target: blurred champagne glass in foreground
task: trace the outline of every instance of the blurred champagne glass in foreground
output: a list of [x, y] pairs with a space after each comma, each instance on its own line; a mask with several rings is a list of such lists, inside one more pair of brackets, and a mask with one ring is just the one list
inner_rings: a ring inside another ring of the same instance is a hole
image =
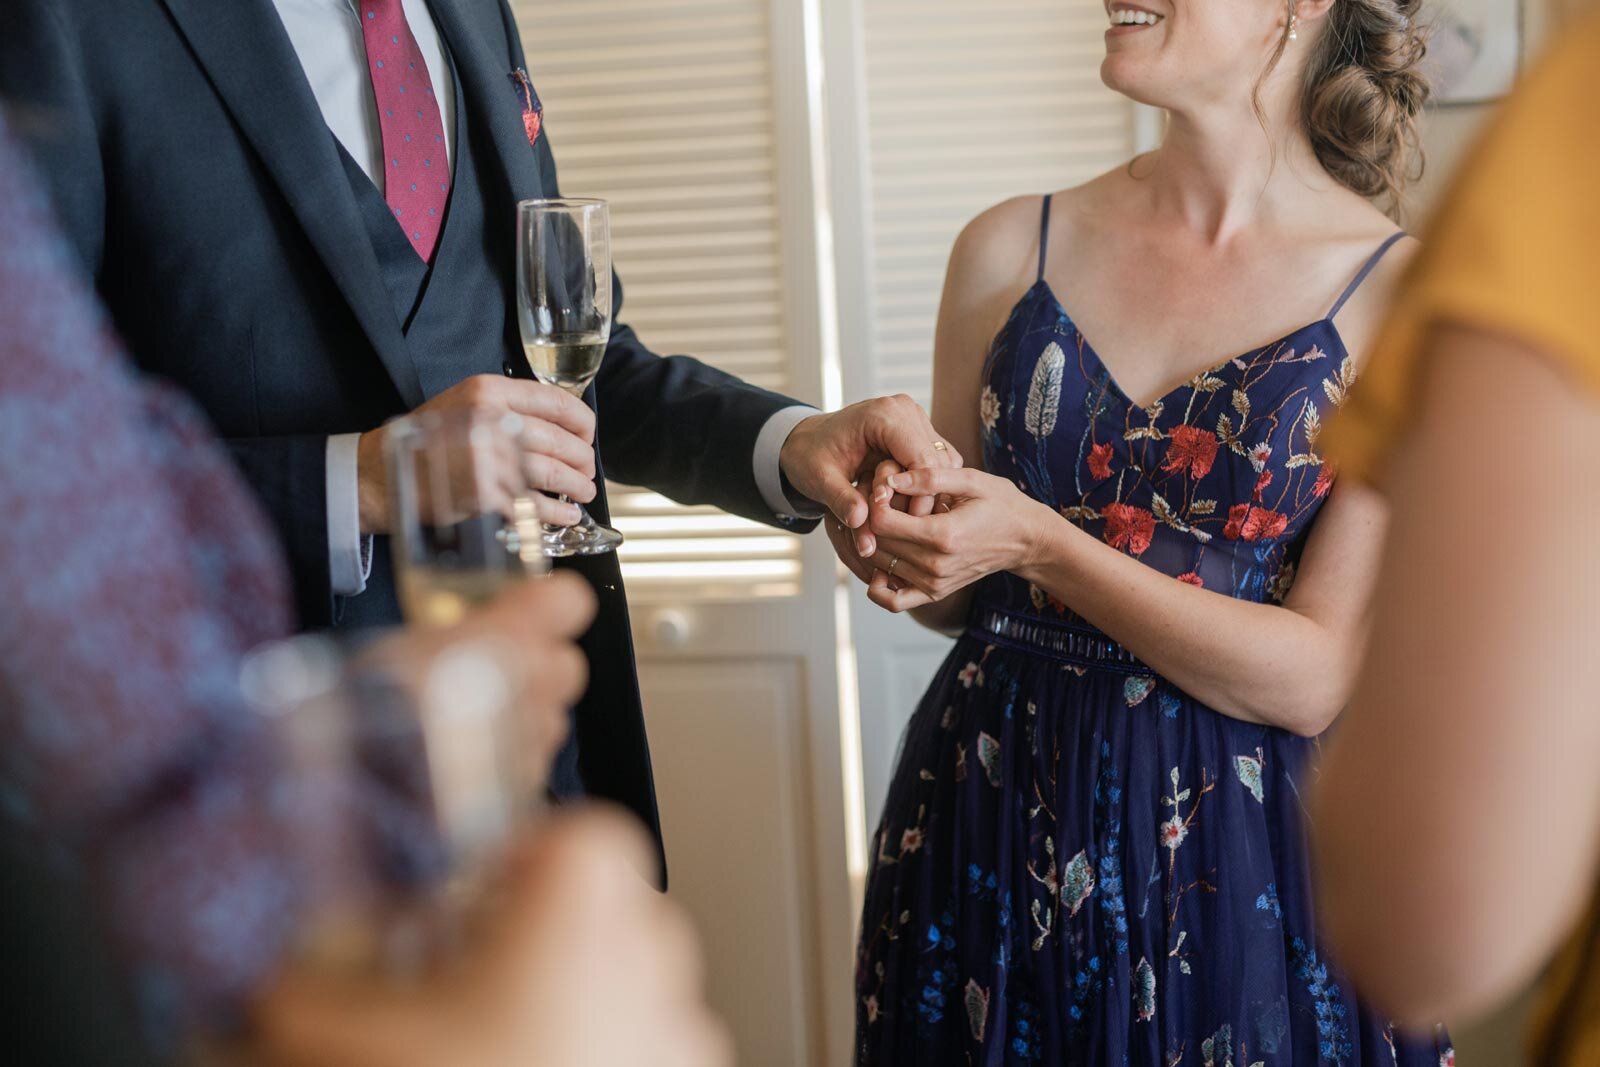
[[544, 530], [537, 513], [537, 492], [528, 482], [521, 439], [523, 420], [514, 414], [491, 416], [469, 412], [417, 413], [398, 422], [389, 438], [390, 490], [399, 591], [406, 618], [417, 625], [439, 627], [457, 624], [471, 608], [489, 602], [511, 582], [546, 573], [549, 566], [542, 545]]
[[272, 800], [288, 834], [288, 856], [300, 879], [302, 920], [294, 953], [299, 962], [330, 972], [405, 980], [419, 977], [451, 955], [500, 871], [518, 830], [532, 812], [539, 776], [523, 764], [515, 700], [503, 658], [511, 651], [482, 641], [451, 645], [415, 664], [395, 664], [320, 637], [303, 637], [264, 649], [248, 659], [242, 677], [246, 697], [267, 722], [280, 762]]

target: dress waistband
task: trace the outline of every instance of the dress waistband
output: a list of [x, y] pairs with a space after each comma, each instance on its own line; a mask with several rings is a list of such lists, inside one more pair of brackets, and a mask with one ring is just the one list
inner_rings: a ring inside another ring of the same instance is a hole
[[1156, 673], [1122, 646], [1098, 631], [1070, 623], [1052, 621], [995, 608], [980, 608], [967, 632], [989, 643], [1043, 656], [1067, 664], [1130, 674], [1152, 674]]

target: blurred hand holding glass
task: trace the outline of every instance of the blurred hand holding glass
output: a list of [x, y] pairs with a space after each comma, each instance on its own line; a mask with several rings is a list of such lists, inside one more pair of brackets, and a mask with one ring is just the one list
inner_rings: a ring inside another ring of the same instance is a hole
[[508, 650], [479, 642], [450, 646], [406, 669], [358, 654], [326, 638], [306, 637], [265, 649], [245, 664], [245, 694], [271, 725], [282, 764], [273, 799], [289, 829], [289, 859], [301, 878], [303, 922], [294, 953], [299, 962], [332, 972], [412, 980], [449, 957], [502, 865], [515, 834], [537, 804], [542, 774], [527, 762], [508, 671], [501, 664]]
[[407, 619], [416, 625], [436, 627], [457, 624], [471, 608], [488, 602], [510, 583], [549, 571], [542, 545], [543, 531], [518, 439], [524, 424], [516, 414], [489, 417], [463, 411], [414, 414], [394, 425], [389, 440], [391, 511], [399, 592]]
[[545, 771], [526, 742], [516, 657], [534, 655], [494, 632], [461, 637], [463, 619], [517, 583], [548, 573], [535, 494], [527, 479], [520, 417], [454, 410], [413, 414], [394, 425], [388, 443], [394, 557], [402, 606], [417, 630], [374, 642], [357, 653], [347, 646], [310, 638], [278, 646], [251, 659], [246, 690], [272, 723], [285, 763], [280, 795], [293, 817], [295, 862], [303, 870], [308, 896], [304, 958], [333, 969], [376, 970], [392, 977], [421, 972], [450, 948], [465, 915], [481, 902], [517, 829], [539, 805]]
[[[612, 320], [612, 267], [608, 204], [600, 200], [527, 200], [518, 205], [517, 287], [519, 327], [531, 371], [541, 380], [581, 397], [598, 374], [610, 339]], [[582, 517], [575, 526], [545, 526], [544, 554], [554, 557], [610, 553], [623, 541], [620, 532], [598, 523], [581, 507]]]

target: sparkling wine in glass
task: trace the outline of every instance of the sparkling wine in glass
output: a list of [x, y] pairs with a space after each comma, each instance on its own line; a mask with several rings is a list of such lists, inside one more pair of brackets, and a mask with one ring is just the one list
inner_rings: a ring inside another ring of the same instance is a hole
[[[612, 322], [612, 270], [608, 204], [601, 199], [526, 200], [518, 205], [518, 318], [524, 349], [531, 370], [540, 380], [581, 397], [598, 374], [609, 341]], [[595, 555], [614, 551], [624, 538], [616, 529], [598, 523], [580, 506], [580, 521], [571, 526], [545, 525], [542, 549], [548, 557]]]
[[456, 624], [472, 609], [491, 600], [512, 583], [547, 572], [549, 564], [542, 546], [544, 531], [536, 512], [535, 491], [527, 482], [520, 441], [524, 421], [517, 415], [488, 416], [467, 412], [416, 413], [392, 427], [389, 439], [391, 510], [399, 591], [404, 614], [414, 624], [438, 627]]

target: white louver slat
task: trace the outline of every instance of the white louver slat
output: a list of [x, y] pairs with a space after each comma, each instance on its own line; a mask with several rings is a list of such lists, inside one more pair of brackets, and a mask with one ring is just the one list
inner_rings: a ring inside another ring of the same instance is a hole
[[927, 404], [930, 395], [933, 334], [944, 271], [951, 246], [963, 225], [982, 210], [1012, 196], [1046, 192], [1081, 182], [1127, 159], [1134, 146], [1132, 106], [1102, 85], [1098, 77], [1107, 20], [1102, 4], [1088, 0], [863, 0], [872, 209], [875, 392], [906, 392]]
[[[622, 318], [658, 353], [689, 353], [759, 386], [786, 392], [790, 379], [785, 333], [769, 0], [513, 0], [533, 81], [545, 106], [545, 118], [565, 195], [603, 197], [611, 202], [615, 260], [627, 294]], [[683, 508], [653, 493], [612, 486], [614, 522], [627, 538], [620, 557], [634, 594], [729, 598], [796, 595], [800, 584], [799, 540], [711, 510]]]

